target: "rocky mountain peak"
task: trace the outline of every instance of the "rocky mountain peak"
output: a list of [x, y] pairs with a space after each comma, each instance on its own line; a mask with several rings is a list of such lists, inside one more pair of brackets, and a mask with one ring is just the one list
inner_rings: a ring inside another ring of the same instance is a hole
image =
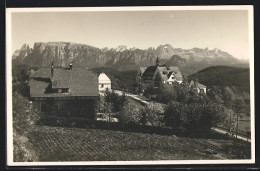
[[147, 66], [154, 65], [156, 58], [159, 57], [160, 61], [173, 65], [182, 66], [184, 71], [186, 66], [189, 66], [191, 71], [201, 68], [214, 65], [233, 65], [243, 63], [226, 52], [216, 49], [209, 50], [208, 48], [194, 48], [190, 49], [174, 48], [169, 44], [161, 45], [156, 48], [151, 47], [145, 50], [137, 48], [131, 48], [127, 49], [127, 46], [121, 45], [114, 49], [105, 48], [101, 49], [84, 44], [65, 42], [36, 42], [32, 49], [27, 45], [24, 45], [13, 54], [13, 64], [19, 64], [24, 63], [29, 65], [44, 66], [49, 66], [51, 62], [54, 62], [56, 66], [68, 66], [71, 60], [73, 60], [73, 66], [80, 66], [92, 68], [94, 67], [105, 66], [127, 69], [135, 68], [139, 66]]
[[20, 58], [20, 60], [21, 60], [29, 54], [30, 54], [32, 49], [30, 49], [29, 44], [23, 44], [21, 48], [16, 50], [12, 56], [12, 59]]

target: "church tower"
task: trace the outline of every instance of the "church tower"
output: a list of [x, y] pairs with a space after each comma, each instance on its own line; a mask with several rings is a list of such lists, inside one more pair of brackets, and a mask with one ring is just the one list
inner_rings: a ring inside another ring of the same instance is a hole
[[156, 66], [159, 66], [159, 60], [158, 55], [156, 61]]

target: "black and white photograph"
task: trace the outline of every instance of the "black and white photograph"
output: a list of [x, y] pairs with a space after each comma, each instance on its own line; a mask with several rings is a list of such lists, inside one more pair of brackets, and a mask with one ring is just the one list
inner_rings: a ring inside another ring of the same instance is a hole
[[7, 166], [82, 165], [191, 164], [249, 164], [255, 162], [254, 64], [253, 7], [248, 5], [224, 6], [188, 6], [124, 7], [24, 8], [6, 8], [6, 46], [7, 128]]

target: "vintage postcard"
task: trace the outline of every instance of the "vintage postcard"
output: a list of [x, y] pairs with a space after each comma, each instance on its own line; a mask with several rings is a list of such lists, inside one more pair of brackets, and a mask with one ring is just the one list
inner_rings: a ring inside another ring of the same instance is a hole
[[253, 13], [253, 6], [199, 6], [109, 7], [59, 8], [6, 8], [6, 44], [7, 126], [7, 166], [83, 165], [134, 165], [173, 164], [249, 164], [255, 162], [254, 66]]

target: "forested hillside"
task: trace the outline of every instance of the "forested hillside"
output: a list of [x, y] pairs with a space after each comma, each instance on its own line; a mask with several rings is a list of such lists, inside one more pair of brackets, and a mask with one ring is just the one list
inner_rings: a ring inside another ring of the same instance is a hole
[[98, 68], [94, 68], [91, 70], [95, 72], [98, 74], [102, 72], [104, 72], [110, 79], [112, 83], [112, 85], [111, 83], [112, 88], [122, 90], [126, 90], [131, 91], [135, 90], [136, 78], [137, 72], [136, 70], [122, 71], [118, 70], [114, 68], [108, 67], [100, 67]]
[[191, 75], [190, 78], [197, 77], [200, 83], [204, 84], [209, 87], [214, 86], [232, 86], [238, 88], [239, 90], [249, 92], [250, 88], [249, 73], [249, 68], [240, 68], [225, 66], [212, 66], [214, 67], [209, 67]]

